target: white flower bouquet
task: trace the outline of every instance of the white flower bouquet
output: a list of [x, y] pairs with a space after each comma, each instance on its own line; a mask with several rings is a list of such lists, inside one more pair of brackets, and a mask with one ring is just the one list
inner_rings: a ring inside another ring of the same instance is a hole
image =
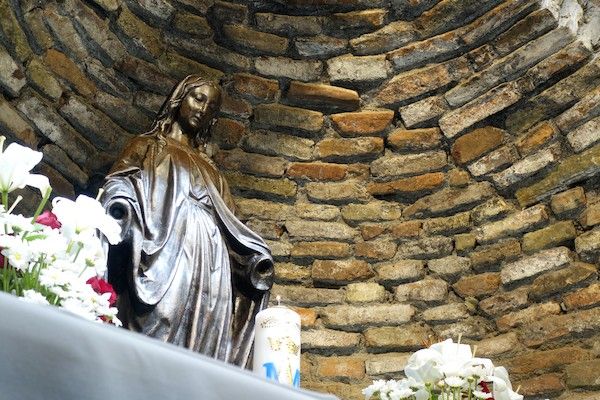
[[[92, 321], [105, 322], [120, 325], [115, 307], [116, 295], [110, 284], [102, 278], [106, 271], [106, 261], [101, 241], [97, 235], [97, 229], [113, 244], [120, 240], [120, 227], [106, 212], [97, 200], [81, 195], [74, 201], [59, 197], [53, 198], [51, 211], [42, 211], [50, 196], [51, 190], [47, 177], [30, 173], [31, 169], [42, 160], [42, 154], [13, 142], [3, 150], [5, 138], [0, 135], [0, 192], [1, 196], [0, 213], [0, 290], [13, 294], [29, 302], [55, 305]], [[33, 217], [12, 214], [16, 206], [23, 198], [19, 195], [9, 208], [9, 192], [31, 186], [40, 190], [44, 197]]]
[[363, 391], [366, 400], [399, 400], [403, 399], [418, 400], [522, 400], [523, 396], [513, 391], [506, 369], [502, 367], [495, 367], [490, 359], [474, 357], [470, 346], [454, 342], [449, 339], [416, 352], [410, 357], [404, 370], [406, 378], [398, 381], [394, 380], [377, 380]]

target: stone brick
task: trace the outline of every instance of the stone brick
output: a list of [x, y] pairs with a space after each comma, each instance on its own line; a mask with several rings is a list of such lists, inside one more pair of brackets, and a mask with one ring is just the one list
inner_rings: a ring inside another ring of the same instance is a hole
[[571, 184], [593, 176], [599, 172], [598, 165], [600, 165], [600, 145], [595, 146], [580, 153], [563, 159], [542, 179], [530, 186], [516, 190], [516, 196], [519, 202], [523, 207], [539, 201], [553, 194], [566, 189]]
[[300, 220], [287, 220], [285, 224], [287, 230], [291, 238], [298, 240], [328, 239], [351, 240], [359, 233], [354, 229], [342, 223], [334, 222], [308, 221]]
[[31, 56], [32, 51], [28, 43], [27, 37], [23, 31], [9, 3], [4, 3], [0, 5], [0, 19], [2, 19], [2, 30], [6, 40], [7, 40], [14, 49], [16, 55], [20, 61], [24, 61]]
[[558, 315], [553, 315], [530, 323], [523, 326], [520, 337], [522, 342], [527, 346], [532, 347], [536, 347], [542, 344], [550, 343], [552, 341], [571, 336], [575, 336], [580, 337], [584, 335], [596, 333], [600, 327], [600, 308], [593, 309]]
[[527, 155], [538, 149], [555, 137], [557, 136], [558, 132], [554, 124], [549, 122], [543, 122], [531, 128], [527, 133], [520, 136], [516, 139], [515, 144], [522, 155]]
[[518, 235], [518, 234], [531, 231], [548, 221], [548, 208], [544, 205], [537, 205], [527, 209], [514, 213], [503, 219], [495, 222], [491, 222], [476, 229], [476, 236], [479, 243], [485, 243], [490, 242], [502, 237]]
[[516, 332], [508, 332], [510, 333], [503, 334], [482, 340], [476, 343], [477, 347], [477, 355], [485, 357], [491, 357], [517, 350], [518, 350], [520, 346]]
[[321, 73], [323, 67], [321, 61], [294, 60], [285, 57], [258, 57], [255, 61], [255, 67], [258, 73], [262, 75], [282, 78], [286, 78], [303, 81], [313, 81], [318, 79]]
[[356, 54], [379, 54], [399, 47], [416, 39], [419, 31], [415, 29], [412, 23], [404, 21], [395, 21], [374, 32], [365, 34], [350, 41], [352, 48]]
[[313, 263], [312, 270], [312, 275], [313, 281], [318, 282], [339, 285], [350, 283], [354, 281], [364, 280], [372, 277], [374, 273], [369, 264], [364, 261], [358, 260], [347, 260], [343, 261], [331, 260], [317, 260]]
[[350, 257], [352, 253], [352, 249], [349, 244], [329, 241], [319, 241], [315, 242], [299, 242], [294, 244], [291, 250], [291, 256], [293, 257], [314, 259], [315, 258], [323, 259], [336, 258], [343, 258]]
[[212, 11], [216, 20], [220, 22], [229, 22], [241, 24], [247, 23], [248, 15], [248, 8], [246, 5], [233, 3], [225, 1], [218, 1], [214, 1], [214, 5]]
[[322, 18], [318, 16], [301, 16], [287, 15], [268, 13], [255, 13], [256, 25], [266, 30], [282, 35], [291, 36], [316, 35], [320, 33], [322, 29]]
[[137, 83], [143, 88], [163, 94], [167, 94], [175, 86], [176, 81], [166, 76], [154, 65], [139, 59], [131, 57], [127, 57], [116, 64], [116, 68], [125, 75]]
[[525, 325], [526, 326], [532, 322], [537, 321], [551, 315], [557, 315], [561, 313], [560, 304], [553, 302], [547, 302], [549, 303], [535, 304], [525, 309], [510, 313], [502, 316], [496, 320], [496, 325], [502, 333], [511, 329]]
[[584, 207], [586, 203], [586, 200], [584, 190], [582, 187], [577, 187], [570, 189], [552, 196], [550, 204], [553, 212], [557, 215], [567, 214], [573, 211], [578, 211]]
[[433, 332], [429, 326], [421, 324], [411, 324], [398, 327], [380, 327], [368, 328], [364, 333], [366, 349], [370, 352], [409, 351], [417, 350], [423, 347], [423, 343], [433, 336]]
[[123, 7], [116, 21], [117, 25], [123, 34], [122, 40], [126, 42], [130, 46], [143, 58], [150, 60], [159, 56], [163, 50], [163, 44], [160, 33], [157, 29], [151, 27], [135, 16], [127, 7]]
[[38, 58], [33, 58], [28, 64], [26, 72], [29, 80], [36, 89], [53, 100], [57, 100], [63, 94], [63, 89], [58, 81], [48, 70]]
[[344, 330], [355, 331], [362, 331], [366, 326], [399, 325], [404, 324], [410, 321], [415, 313], [415, 309], [412, 306], [404, 304], [372, 304], [366, 306], [344, 305], [334, 305], [323, 308], [320, 314], [325, 327]]
[[355, 11], [343, 13], [336, 13], [331, 16], [332, 24], [332, 28], [345, 30], [348, 29], [372, 29], [377, 28], [383, 25], [388, 10], [382, 9], [368, 9], [366, 10]]
[[447, 280], [453, 280], [457, 277], [469, 272], [471, 268], [471, 262], [469, 258], [452, 255], [438, 259], [430, 260], [427, 263], [429, 271], [440, 276], [445, 278]]
[[225, 172], [224, 174], [230, 186], [242, 192], [259, 193], [269, 196], [269, 195], [282, 198], [290, 198], [295, 197], [297, 190], [297, 184], [287, 179], [274, 179], [251, 176], [235, 172]]
[[388, 52], [388, 57], [396, 70], [406, 70], [413, 69], [440, 60], [451, 58], [452, 54], [459, 52], [465, 45], [460, 39], [460, 31], [451, 31], [420, 41], [412, 42], [398, 49]]
[[316, 132], [322, 129], [323, 123], [323, 115], [319, 112], [277, 104], [262, 104], [255, 107], [254, 111], [255, 123], [286, 128], [304, 130], [310, 132]]
[[394, 116], [394, 112], [390, 110], [368, 110], [359, 112], [343, 113], [331, 115], [331, 120], [334, 127], [342, 136], [346, 137], [369, 136], [377, 134], [385, 130], [391, 123]]
[[77, 32], [71, 18], [60, 15], [57, 7], [50, 6], [43, 11], [46, 24], [57, 46], [62, 49], [73, 59], [78, 61], [86, 58], [87, 56], [86, 46], [80, 36]]
[[[587, 227], [594, 226], [600, 224], [600, 203], [596, 203], [588, 206], [583, 212], [579, 220], [582, 226]], [[578, 211], [578, 208], [574, 209]]]
[[410, 206], [404, 209], [403, 213], [405, 217], [419, 217], [425, 215], [446, 215], [467, 209], [479, 203], [492, 196], [494, 192], [491, 186], [488, 182], [480, 182], [469, 185], [465, 188], [447, 188], [433, 194], [420, 199]]
[[418, 259], [439, 258], [450, 254], [453, 249], [453, 242], [451, 238], [440, 236], [433, 236], [416, 240], [408, 241], [401, 244], [398, 249], [397, 256], [401, 258], [413, 258]]
[[374, 355], [365, 361], [366, 372], [368, 376], [395, 374], [403, 371], [410, 356], [408, 353], [385, 353], [387, 354]]
[[309, 37], [298, 37], [294, 43], [296, 51], [302, 56], [308, 58], [327, 58], [347, 52], [348, 40], [339, 38], [321, 35]]
[[520, 48], [506, 57], [499, 60], [490, 67], [479, 73], [474, 75], [445, 94], [445, 98], [452, 107], [460, 107], [475, 98], [483, 94], [497, 85], [511, 78], [519, 76], [527, 69], [566, 46], [574, 39], [567, 29], [561, 28], [552, 31]]
[[474, 223], [478, 225], [486, 221], [496, 219], [505, 215], [510, 212], [515, 211], [515, 207], [511, 204], [507, 202], [504, 198], [500, 197], [493, 197], [484, 203], [474, 208], [471, 213], [471, 217]]
[[443, 338], [444, 337], [448, 338], [461, 337], [472, 340], [480, 340], [488, 335], [495, 330], [493, 324], [488, 320], [482, 317], [475, 316], [449, 324], [435, 325], [433, 328], [437, 337]]
[[461, 252], [475, 248], [476, 240], [476, 236], [470, 233], [465, 233], [463, 234], [458, 234], [454, 236], [455, 248], [457, 252]]
[[462, 212], [449, 217], [441, 217], [428, 219], [423, 222], [423, 228], [426, 233], [431, 234], [447, 234], [461, 232], [469, 229], [470, 225], [470, 212]]
[[318, 314], [314, 309], [298, 307], [292, 307], [292, 309], [300, 315], [302, 329], [306, 329], [315, 327]]
[[130, 102], [101, 91], [95, 92], [95, 100], [94, 105], [107, 115], [122, 128], [126, 131], [137, 135], [141, 132], [147, 132], [151, 126], [152, 120], [137, 108], [130, 104]]
[[[436, 64], [422, 68], [405, 72], [395, 76], [384, 85], [374, 98], [375, 103], [386, 106], [399, 104], [411, 99], [416, 98], [435, 91], [448, 85], [455, 80], [460, 78], [463, 66], [458, 64], [458, 71], [455, 71], [456, 66], [451, 63], [446, 63], [442, 64]], [[452, 61], [456, 63], [459, 61]]]
[[306, 184], [306, 190], [308, 197], [311, 201], [333, 203], [340, 204], [365, 201], [368, 199], [368, 195], [364, 186], [359, 182], [355, 180], [346, 180], [348, 181], [327, 183], [313, 182]]
[[316, 366], [318, 375], [327, 378], [339, 379], [340, 380], [345, 381], [353, 379], [362, 379], [365, 374], [365, 365], [363, 357], [349, 356], [351, 357], [334, 357], [320, 358], [317, 362]]
[[573, 256], [567, 247], [559, 247], [540, 251], [535, 254], [505, 265], [501, 272], [502, 283], [505, 285], [513, 284], [527, 279], [531, 279], [544, 272], [560, 268], [569, 262], [573, 261]]
[[191, 35], [204, 38], [209, 37], [213, 35], [213, 31], [205, 17], [197, 15], [190, 13], [182, 12], [178, 12], [175, 16], [173, 23], [173, 26], [178, 30]]
[[530, 155], [516, 162], [508, 168], [494, 175], [493, 179], [495, 183], [499, 188], [504, 189], [516, 184], [522, 184], [525, 179], [541, 172], [557, 162], [561, 156], [561, 148], [559, 142]]
[[296, 283], [305, 281], [310, 279], [311, 274], [310, 269], [305, 267], [289, 263], [275, 263], [275, 280], [277, 283], [286, 282], [292, 282]]
[[381, 224], [363, 224], [359, 226], [359, 227], [363, 240], [370, 240], [375, 238], [381, 235], [387, 231], [387, 227]]
[[373, 176], [386, 178], [389, 177], [395, 177], [407, 175], [413, 175], [421, 173], [435, 171], [444, 168], [447, 164], [447, 154], [443, 151], [438, 151], [434, 152], [428, 152], [416, 154], [396, 155], [387, 155], [376, 160], [371, 163], [371, 172]]
[[572, 148], [577, 152], [579, 152], [585, 149], [594, 144], [600, 140], [600, 117], [591, 120], [580, 126], [574, 130], [568, 133], [567, 139]]
[[[359, 385], [348, 384], [339, 382], [325, 381], [321, 379], [317, 381], [311, 381], [303, 380], [302, 387], [317, 392], [331, 394], [340, 398], [358, 400], [365, 396], [362, 395], [361, 388]], [[317, 1], [322, 2], [322, 0]]]
[[277, 55], [281, 55], [285, 54], [289, 45], [288, 39], [283, 37], [268, 33], [254, 30], [241, 25], [226, 25], [223, 26], [223, 31], [226, 37], [236, 45], [263, 53]]
[[278, 221], [286, 220], [292, 213], [292, 207], [286, 204], [276, 203], [257, 199], [235, 198], [236, 209], [238, 218], [245, 220], [255, 217]]
[[422, 221], [407, 221], [394, 224], [389, 226], [389, 230], [392, 236], [398, 239], [419, 237], [421, 233]]
[[353, 353], [358, 347], [360, 340], [360, 334], [356, 333], [343, 332], [326, 329], [315, 329], [313, 330], [307, 330], [302, 332], [302, 341], [301, 345], [302, 349], [311, 352], [315, 352], [331, 354], [346, 354]]
[[479, 308], [486, 314], [490, 316], [501, 316], [509, 312], [523, 308], [529, 304], [528, 295], [528, 287], [523, 287], [507, 292], [503, 292], [479, 301]]
[[367, 56], [355, 56], [347, 54], [345, 55], [332, 58], [327, 61], [327, 69], [331, 82], [337, 82], [350, 83], [354, 84], [382, 80], [387, 78], [387, 74], [388, 66], [385, 55]]
[[497, 270], [497, 266], [503, 261], [507, 261], [512, 260], [520, 256], [521, 252], [521, 247], [520, 242], [516, 239], [511, 238], [486, 246], [479, 246], [473, 251], [469, 255], [471, 261], [475, 270], [479, 271], [484, 270]]
[[290, 164], [286, 172], [286, 175], [291, 178], [303, 179], [315, 181], [338, 181], [343, 179], [347, 176], [348, 169], [347, 165], [316, 162], [313, 163], [294, 163]]
[[134, 105], [154, 114], [158, 113], [164, 101], [163, 96], [151, 92], [139, 90], [134, 96]]
[[464, 303], [453, 303], [426, 309], [421, 315], [422, 319], [426, 322], [434, 324], [447, 323], [455, 322], [469, 317], [469, 313], [467, 308]]
[[[36, 168], [38, 172], [48, 177], [52, 190], [55, 195], [64, 196], [70, 198], [75, 198], [75, 194], [74, 185], [66, 179], [66, 177], [57, 170], [46, 164], [42, 162]], [[69, 168], [64, 166], [63, 166], [64, 169]]]
[[168, 31], [163, 31], [164, 43], [180, 53], [186, 54], [186, 56], [221, 70], [236, 71], [234, 72], [244, 71], [248, 71], [252, 69], [252, 59], [240, 53], [221, 46], [211, 39], [199, 39], [190, 40], [187, 35], [179, 35], [174, 32]]
[[[173, 52], [165, 51], [157, 60], [157, 65], [162, 72], [171, 76], [176, 80], [180, 80], [191, 74], [198, 74], [210, 80], [218, 80], [224, 75], [222, 71], [208, 66], [192, 60]], [[225, 112], [227, 104], [226, 98], [230, 100], [230, 97], [223, 93], [222, 107], [220, 111]]]
[[540, 276], [534, 280], [529, 294], [530, 298], [535, 300], [550, 296], [563, 291], [567, 291], [577, 287], [583, 286], [586, 282], [597, 278], [597, 271], [595, 265], [576, 262], [560, 270], [549, 272]]
[[469, 171], [473, 176], [477, 177], [494, 172], [500, 169], [507, 167], [516, 162], [520, 158], [516, 149], [513, 145], [507, 145], [486, 155], [467, 167]]
[[272, 101], [276, 99], [279, 93], [279, 85], [278, 81], [244, 73], [238, 73], [233, 76], [233, 87], [238, 94], [246, 96], [263, 101]]
[[418, 280], [424, 277], [426, 273], [425, 266], [425, 262], [420, 260], [401, 260], [390, 263], [382, 264], [376, 267], [378, 277], [378, 281], [384, 285], [389, 286], [405, 282]]
[[597, 389], [600, 388], [600, 360], [594, 360], [582, 361], [566, 366], [566, 383], [569, 388], [577, 388], [581, 387]]
[[448, 285], [444, 280], [438, 279], [425, 279], [423, 280], [399, 285], [395, 291], [395, 297], [398, 302], [416, 301], [420, 301], [437, 303], [442, 302], [448, 297]]
[[360, 242], [355, 244], [355, 256], [365, 258], [378, 261], [381, 260], [387, 260], [391, 258], [395, 255], [397, 247], [396, 243], [385, 239], [383, 240], [376, 240], [364, 242]]
[[573, 106], [555, 118], [555, 122], [558, 127], [563, 133], [567, 133], [588, 120], [600, 115], [600, 88], [595, 88], [588, 93]]
[[507, 54], [536, 38], [557, 26], [557, 22], [549, 9], [542, 9], [532, 13], [516, 23], [508, 30], [500, 35], [493, 42], [494, 49], [502, 56]]
[[350, 204], [342, 208], [341, 213], [345, 221], [349, 223], [356, 223], [366, 221], [378, 221], [395, 220], [401, 218], [401, 211], [400, 207], [397, 203], [385, 202], [371, 202], [364, 204]]
[[359, 107], [360, 99], [356, 91], [335, 86], [319, 83], [305, 83], [296, 81], [292, 81], [287, 92], [287, 100], [292, 103], [303, 107], [321, 109], [327, 111], [351, 111], [355, 110]]
[[284, 304], [307, 307], [320, 306], [324, 306], [330, 304], [341, 304], [344, 300], [344, 293], [342, 290], [334, 289], [323, 289], [307, 288], [300, 286], [291, 286], [275, 284], [271, 291], [271, 298], [276, 299], [279, 295]]
[[244, 137], [242, 143], [242, 148], [251, 152], [256, 152], [268, 155], [282, 156], [293, 159], [305, 161], [312, 159], [313, 148], [314, 143], [311, 139], [299, 138], [295, 136], [266, 131], [254, 131]]
[[441, 172], [435, 173], [428, 173], [421, 175], [404, 178], [386, 182], [375, 182], [369, 183], [368, 188], [369, 193], [373, 195], [386, 195], [393, 194], [409, 196], [413, 196], [434, 190], [444, 184], [446, 180], [445, 174]]
[[439, 121], [439, 125], [443, 132], [447, 138], [452, 138], [476, 123], [518, 102], [522, 97], [519, 86], [517, 82], [510, 82], [498, 86], [492, 89], [481, 96], [473, 100], [461, 107], [444, 114]]
[[316, 153], [319, 158], [332, 161], [337, 160], [354, 160], [369, 159], [379, 155], [383, 152], [384, 146], [383, 138], [373, 137], [360, 137], [358, 138], [338, 139], [332, 138], [328, 139], [324, 139], [317, 144], [316, 149]]
[[386, 299], [387, 293], [384, 286], [382, 286], [374, 282], [362, 282], [360, 283], [352, 283], [347, 286], [346, 291], [346, 301], [349, 303], [359, 303], [382, 302]]
[[436, 123], [437, 121], [449, 108], [443, 96], [432, 96], [399, 108], [399, 112], [404, 123], [409, 128], [419, 126], [423, 124]]
[[564, 295], [563, 298], [563, 303], [567, 311], [582, 308], [587, 308], [597, 306], [600, 302], [600, 283], [594, 283], [589, 286]]
[[529, 253], [543, 249], [567, 244], [575, 238], [577, 234], [575, 227], [572, 221], [561, 221], [547, 227], [533, 232], [528, 233], [523, 236], [523, 243], [522, 248], [524, 252]]
[[8, 134], [10, 140], [11, 136], [18, 141], [32, 148], [38, 148], [39, 139], [34, 132], [34, 127], [22, 117], [10, 103], [0, 95], [0, 132], [5, 135]]
[[260, 236], [265, 239], [278, 240], [284, 234], [283, 224], [271, 221], [266, 221], [258, 219], [251, 219], [245, 223], [248, 227]]
[[80, 187], [85, 187], [90, 177], [75, 163], [71, 160], [65, 151], [56, 145], [52, 144], [47, 144], [41, 149], [45, 160], [69, 181]]
[[451, 151], [452, 156], [457, 163], [464, 164], [474, 160], [478, 158], [501, 145], [506, 137], [506, 132], [501, 129], [489, 126], [488, 127], [476, 129], [458, 138], [452, 146]]
[[310, 220], [319, 220], [330, 221], [338, 218], [341, 214], [339, 208], [335, 206], [329, 205], [323, 205], [304, 203], [296, 204], [294, 209], [295, 215], [299, 218]]
[[274, 259], [277, 260], [283, 259], [286, 260], [290, 255], [292, 244], [283, 241], [279, 240], [265, 240], [265, 242], [269, 248]]
[[226, 118], [219, 118], [213, 129], [213, 136], [221, 149], [230, 149], [235, 148], [244, 136], [246, 132], [246, 128], [241, 122]]
[[575, 239], [575, 248], [578, 254], [582, 255], [586, 261], [593, 261], [592, 255], [600, 252], [600, 229], [594, 229], [594, 230], [586, 232]]
[[69, 59], [66, 55], [54, 49], [49, 49], [44, 56], [44, 62], [55, 74], [69, 82], [75, 89], [78, 92], [85, 97], [92, 97], [96, 91], [96, 87], [83, 73], [73, 61]]
[[440, 146], [441, 134], [439, 128], [425, 128], [421, 129], [415, 129], [411, 130], [399, 129], [390, 133], [387, 138], [387, 143], [394, 149], [401, 151], [419, 151], [437, 148]]
[[486, 296], [492, 295], [497, 291], [501, 284], [500, 275], [494, 272], [490, 272], [477, 275], [469, 276], [464, 276], [459, 279], [458, 282], [453, 285], [453, 288], [460, 297], [476, 297], [480, 298]]
[[279, 157], [271, 157], [258, 154], [248, 153], [237, 149], [230, 151], [219, 151], [213, 158], [217, 165], [227, 170], [238, 170], [245, 173], [269, 177], [279, 177], [283, 176], [287, 162], [283, 159]]

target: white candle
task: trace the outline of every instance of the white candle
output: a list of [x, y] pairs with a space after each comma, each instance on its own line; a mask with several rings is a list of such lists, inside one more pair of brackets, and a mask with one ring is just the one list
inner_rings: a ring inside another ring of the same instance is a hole
[[300, 378], [300, 362], [301, 330], [300, 315], [287, 307], [279, 305], [261, 311], [257, 314], [255, 322], [255, 336], [253, 362], [253, 371], [263, 377], [299, 388]]

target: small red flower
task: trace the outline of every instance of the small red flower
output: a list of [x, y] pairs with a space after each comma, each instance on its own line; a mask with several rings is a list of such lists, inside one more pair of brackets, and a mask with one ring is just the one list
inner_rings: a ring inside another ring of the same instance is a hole
[[102, 294], [106, 293], [110, 293], [109, 302], [110, 306], [114, 306], [117, 299], [117, 295], [112, 285], [103, 279], [98, 277], [92, 277], [85, 282], [90, 285], [96, 293]]
[[54, 214], [50, 211], [45, 211], [36, 218], [36, 222], [43, 225], [48, 226], [53, 229], [57, 229], [61, 227], [61, 223], [58, 220], [55, 214]]
[[[0, 269], [3, 269], [4, 267], [4, 257], [0, 252]], [[0, 251], [2, 251], [2, 248], [0, 248]]]

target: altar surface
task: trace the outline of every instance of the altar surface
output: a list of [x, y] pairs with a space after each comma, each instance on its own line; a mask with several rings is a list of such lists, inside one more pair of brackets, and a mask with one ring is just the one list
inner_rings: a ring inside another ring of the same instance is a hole
[[186, 350], [118, 328], [89, 322], [52, 307], [34, 305], [23, 302], [12, 296], [0, 293], [0, 389], [2, 399], [19, 400], [43, 400], [170, 399], [222, 399], [267, 400], [271, 399], [306, 400], [314, 399], [331, 400], [336, 398], [304, 390], [297, 390], [263, 380], [249, 372]]

